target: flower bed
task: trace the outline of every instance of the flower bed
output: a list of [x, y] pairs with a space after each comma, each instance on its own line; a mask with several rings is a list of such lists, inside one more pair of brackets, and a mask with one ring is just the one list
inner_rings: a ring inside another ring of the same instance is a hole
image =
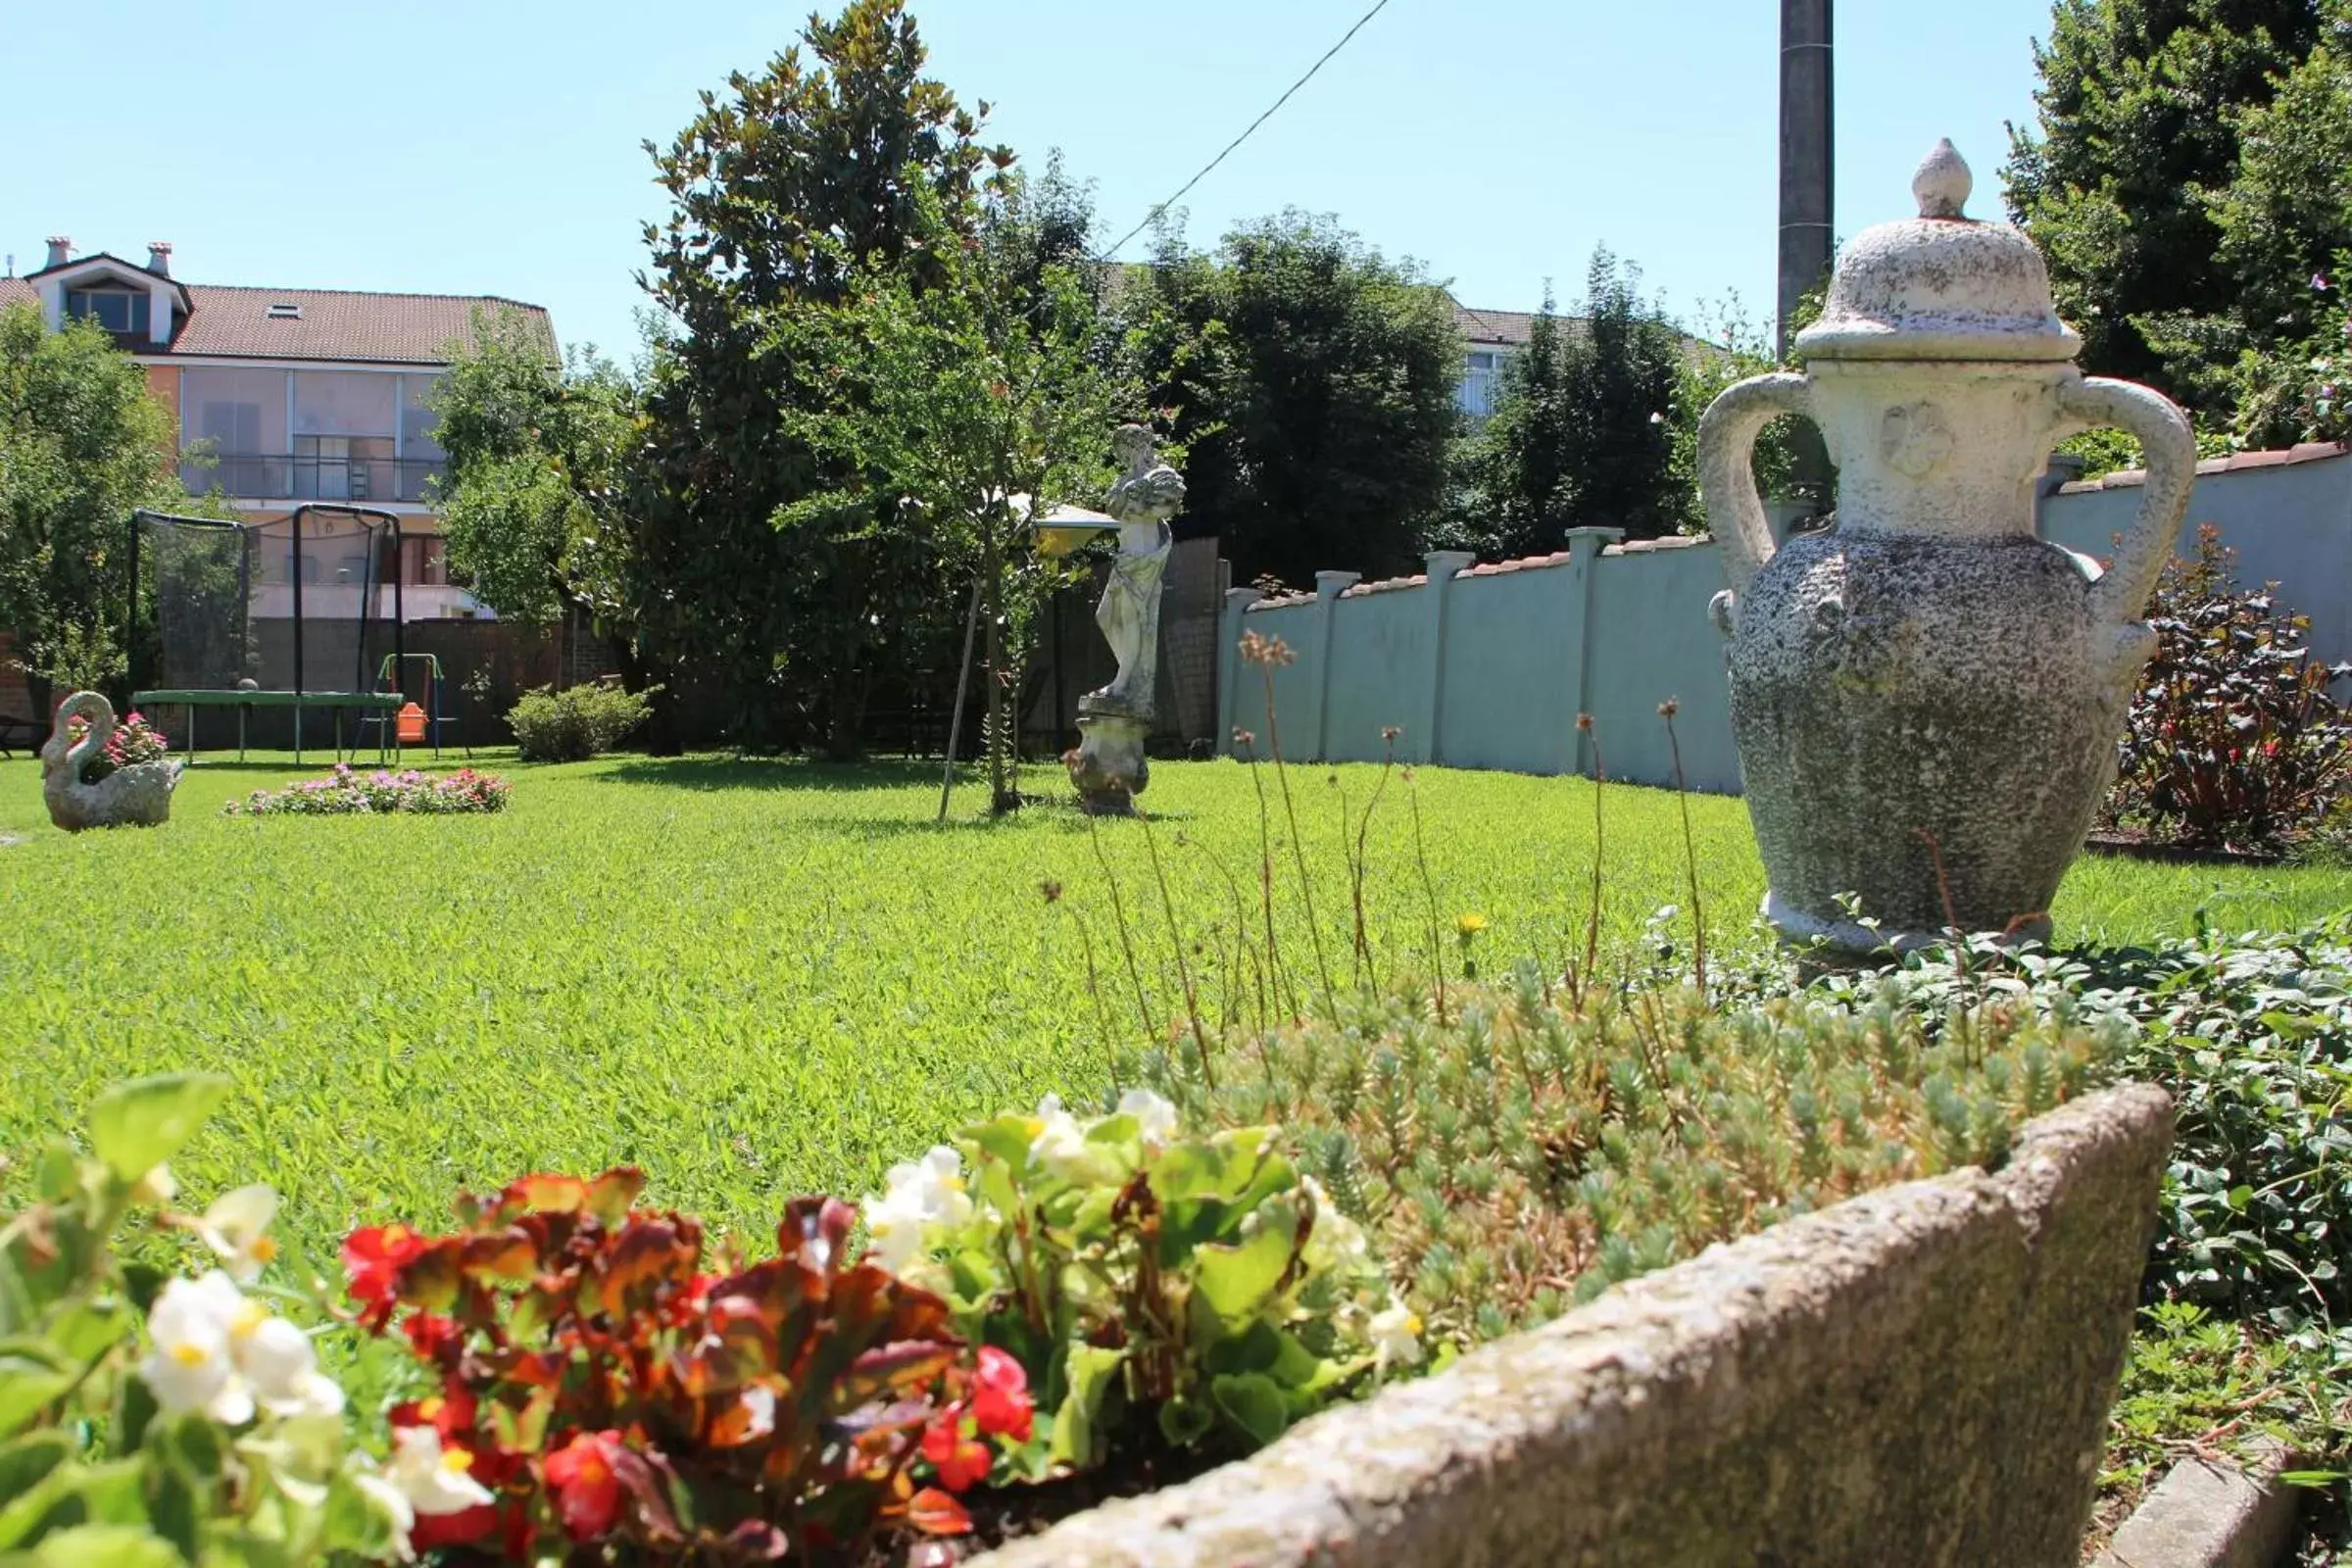
[[445, 776], [410, 769], [396, 773], [382, 768], [365, 774], [340, 762], [326, 779], [301, 781], [275, 790], [255, 790], [244, 801], [232, 801], [222, 808], [225, 815], [253, 815], [391, 813], [443, 814], [501, 811], [507, 807], [512, 785], [503, 777], [464, 768]]
[[[141, 763], [167, 760], [171, 752], [168, 738], [135, 710], [122, 717], [99, 752], [83, 763], [81, 778], [84, 784], [95, 784], [120, 769]], [[90, 719], [77, 714], [68, 720], [68, 749], [82, 742], [90, 727]]]
[[[944, 1564], [950, 1539], [1010, 1540], [1109, 1497], [1152, 1490], [1261, 1449], [1315, 1413], [1452, 1361], [1470, 1342], [1697, 1247], [1887, 1181], [2001, 1155], [2016, 1117], [2071, 1096], [2100, 1040], [1988, 1009], [1928, 1042], [1898, 1004], [1712, 1012], [1689, 991], [1574, 1000], [1524, 977], [1515, 987], [1455, 986], [1439, 1016], [1399, 994], [1228, 1054], [1223, 1088], [1163, 1069], [1197, 1120], [1155, 1091], [1130, 1087], [1103, 1114], [1080, 1115], [1051, 1097], [1032, 1114], [999, 1115], [893, 1170], [862, 1210], [821, 1196], [787, 1202], [771, 1250], [710, 1235], [698, 1217], [643, 1203], [640, 1172], [531, 1176], [459, 1203], [447, 1233], [366, 1224], [342, 1246], [347, 1298], [314, 1302], [309, 1315], [354, 1327], [391, 1401], [349, 1422], [303, 1331], [244, 1289], [267, 1263], [273, 1194], [244, 1188], [197, 1216], [176, 1212], [163, 1165], [226, 1090], [219, 1079], [158, 1078], [113, 1092], [94, 1111], [88, 1160], [61, 1148], [40, 1162], [39, 1205], [7, 1229], [0, 1254], [30, 1383], [0, 1374], [0, 1441], [39, 1445], [56, 1509], [0, 1513], [0, 1548], [79, 1549], [86, 1520], [174, 1543], [254, 1535], [298, 1559], [331, 1550], [381, 1560], [423, 1547], [526, 1562], [585, 1552], [624, 1560]], [[177, 1281], [119, 1262], [106, 1240], [138, 1209], [197, 1239], [220, 1267]]]

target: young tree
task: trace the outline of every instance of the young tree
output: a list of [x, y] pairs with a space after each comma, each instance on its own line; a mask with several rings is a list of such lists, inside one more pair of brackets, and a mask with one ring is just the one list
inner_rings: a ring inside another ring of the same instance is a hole
[[1038, 613], [1064, 573], [1030, 548], [1030, 522], [1062, 502], [1101, 493], [1111, 427], [1134, 404], [1131, 388], [1105, 367], [1094, 299], [1064, 259], [1084, 248], [1055, 244], [1055, 192], [1042, 209], [1025, 180], [1008, 175], [996, 183], [978, 235], [968, 247], [926, 202], [931, 252], [946, 264], [931, 287], [917, 287], [905, 267], [877, 261], [858, 270], [841, 305], [780, 322], [776, 350], [832, 367], [843, 394], [822, 410], [787, 415], [788, 427], [843, 480], [787, 508], [779, 520], [787, 529], [891, 514], [937, 549], [938, 567], [926, 580], [970, 581], [986, 632], [986, 739], [995, 810], [1019, 804], [1013, 781], [1019, 678]]
[[575, 609], [591, 614], [623, 648], [630, 642], [625, 472], [637, 416], [637, 391], [625, 372], [592, 352], [569, 355], [561, 367], [550, 358], [549, 345], [514, 312], [477, 320], [473, 347], [452, 346], [449, 369], [431, 395], [448, 474], [436, 485], [450, 567], [467, 581], [470, 591], [507, 618], [547, 623]]
[[2321, 0], [2057, 0], [2049, 42], [2036, 46], [2038, 131], [2011, 126], [2011, 155], [2005, 170], [2011, 215], [2033, 234], [2047, 259], [2060, 315], [2083, 333], [2085, 369], [2148, 381], [2193, 400], [2197, 390], [2148, 334], [2150, 318], [2225, 318], [2240, 285], [2238, 272], [2220, 256], [2223, 235], [2203, 192], [2230, 185], [2237, 170], [2243, 111], [2269, 103], [2280, 74], [2310, 52], [2319, 35]]
[[1562, 322], [1548, 289], [1525, 346], [1504, 359], [1497, 398], [1490, 416], [1463, 440], [1461, 459], [1462, 492], [1444, 544], [1472, 550], [1490, 561], [1557, 550], [1567, 529], [1577, 524], [1577, 476], [1570, 467], [1576, 415], [1566, 396], [1569, 339], [1582, 333], [1583, 322]]
[[1447, 300], [1412, 263], [1392, 263], [1330, 220], [1291, 212], [1233, 230], [1210, 259], [1189, 252], [1178, 232], [1162, 232], [1152, 265], [1130, 273], [1117, 305], [1132, 326], [1131, 345], [1153, 406], [1171, 410], [1173, 434], [1188, 450], [1186, 529], [1215, 533], [1242, 579], [1268, 574], [1302, 583], [1317, 569], [1343, 566], [1374, 573], [1403, 568], [1412, 562], [1418, 525], [1444, 501], [1462, 350]]
[[1505, 363], [1496, 410], [1467, 441], [1461, 464], [1464, 485], [1444, 538], [1493, 559], [1555, 551], [1572, 525], [1614, 526], [1639, 539], [1674, 532], [1698, 514], [1683, 436], [1695, 385], [1714, 366], [1657, 308], [1639, 297], [1639, 271], [1600, 247], [1592, 258], [1582, 318], [1564, 322], [1554, 316], [1548, 294], [1526, 346]]
[[922, 72], [926, 53], [903, 0], [854, 0], [834, 22], [810, 19], [804, 50], [789, 48], [757, 74], [736, 73], [666, 150], [647, 144], [672, 207], [666, 221], [647, 229], [654, 270], [642, 282], [674, 328], [658, 350], [646, 393], [649, 494], [637, 519], [634, 559], [659, 588], [640, 609], [639, 630], [668, 651], [716, 662], [731, 677], [753, 734], [774, 731], [779, 706], [799, 707], [833, 756], [857, 754], [867, 689], [927, 601], [909, 590], [928, 554], [886, 511], [853, 519], [792, 504], [845, 484], [788, 416], [826, 412], [838, 394], [828, 366], [771, 351], [781, 322], [797, 312], [837, 306], [858, 265], [900, 268], [918, 292], [942, 281], [956, 249], [978, 229], [978, 175], [1011, 155], [978, 144], [980, 119]]
[[188, 513], [190, 501], [177, 477], [172, 416], [150, 392], [143, 369], [93, 321], [74, 320], [51, 332], [36, 306], [23, 304], [0, 310], [0, 627], [10, 628], [39, 717], [47, 715], [53, 687], [112, 686], [125, 671], [130, 514], [139, 507]]

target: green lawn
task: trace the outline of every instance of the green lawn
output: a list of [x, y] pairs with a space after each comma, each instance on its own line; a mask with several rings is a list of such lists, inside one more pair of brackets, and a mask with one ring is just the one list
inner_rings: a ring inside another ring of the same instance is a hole
[[[514, 766], [509, 812], [484, 818], [231, 819], [217, 813], [230, 796], [298, 774], [283, 766], [204, 765], [187, 776], [167, 828], [67, 837], [46, 826], [35, 762], [0, 763], [0, 1150], [18, 1152], [67, 1122], [107, 1080], [177, 1067], [214, 1067], [238, 1081], [231, 1106], [175, 1166], [193, 1197], [263, 1179], [287, 1195], [286, 1239], [315, 1254], [356, 1217], [439, 1216], [452, 1190], [531, 1170], [643, 1163], [659, 1197], [734, 1223], [767, 1224], [787, 1192], [865, 1192], [884, 1167], [984, 1111], [1104, 1085], [1104, 1049], [1077, 921], [1085, 920], [1125, 1041], [1139, 1033], [1099, 847], [1114, 868], [1155, 1017], [1167, 1016], [1171, 950], [1141, 829], [1045, 807], [991, 824], [968, 784], [948, 826], [934, 826], [935, 769], [625, 759], [563, 767]], [[1556, 963], [1582, 929], [1592, 824], [1589, 783], [1428, 769], [1417, 786], [1446, 949], [1458, 912], [1488, 916], [1477, 956], [1490, 969], [1531, 953]], [[2056, 911], [2063, 933], [2129, 939], [2183, 926], [2201, 902], [2226, 900], [2229, 926], [2288, 923], [2352, 903], [2352, 872], [2246, 872], [2088, 859], [2071, 876]], [[1258, 803], [1248, 768], [1219, 762], [1156, 766], [1148, 799], [1175, 903], [1211, 1004], [1223, 993], [1213, 927], [1232, 918], [1234, 878], [1254, 902]], [[1688, 902], [1674, 797], [1612, 786], [1607, 797], [1606, 926], [1621, 949], [1659, 905]], [[1393, 962], [1425, 952], [1427, 921], [1402, 785], [1393, 780], [1369, 836], [1371, 939]], [[1345, 978], [1348, 951], [1339, 797], [1360, 809], [1378, 768], [1292, 772], [1327, 949]], [[1722, 942], [1743, 936], [1763, 887], [1743, 808], [1736, 800], [1692, 799], [1704, 902]], [[1277, 887], [1286, 962], [1314, 961], [1287, 853]], [[1055, 907], [1038, 890], [1049, 877], [1067, 890]]]

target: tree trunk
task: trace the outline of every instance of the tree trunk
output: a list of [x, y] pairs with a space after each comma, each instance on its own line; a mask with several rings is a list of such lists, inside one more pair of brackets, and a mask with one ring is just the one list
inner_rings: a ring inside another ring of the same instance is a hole
[[667, 758], [683, 755], [684, 748], [677, 716], [678, 696], [673, 675], [663, 678], [668, 672], [657, 662], [641, 657], [632, 640], [615, 634], [609, 641], [626, 691], [648, 693], [650, 711], [642, 732], [644, 748], [649, 757]]
[[985, 583], [987, 631], [985, 666], [987, 701], [985, 725], [993, 812], [1000, 815], [1018, 808], [1021, 803], [1008, 766], [1010, 748], [1005, 725], [1008, 697], [1004, 666], [1004, 647], [1002, 559], [993, 528], [984, 543], [983, 574]]

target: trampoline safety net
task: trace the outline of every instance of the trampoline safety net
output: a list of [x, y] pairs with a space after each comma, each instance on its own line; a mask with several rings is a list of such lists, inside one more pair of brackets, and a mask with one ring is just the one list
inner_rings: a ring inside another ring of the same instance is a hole
[[394, 639], [387, 572], [393, 568], [391, 528], [376, 518], [311, 511], [297, 529], [292, 518], [241, 524], [142, 514], [139, 518], [142, 575], [151, 586], [154, 634], [152, 672], [142, 684], [169, 689], [232, 690], [248, 679], [263, 691], [368, 691]]

